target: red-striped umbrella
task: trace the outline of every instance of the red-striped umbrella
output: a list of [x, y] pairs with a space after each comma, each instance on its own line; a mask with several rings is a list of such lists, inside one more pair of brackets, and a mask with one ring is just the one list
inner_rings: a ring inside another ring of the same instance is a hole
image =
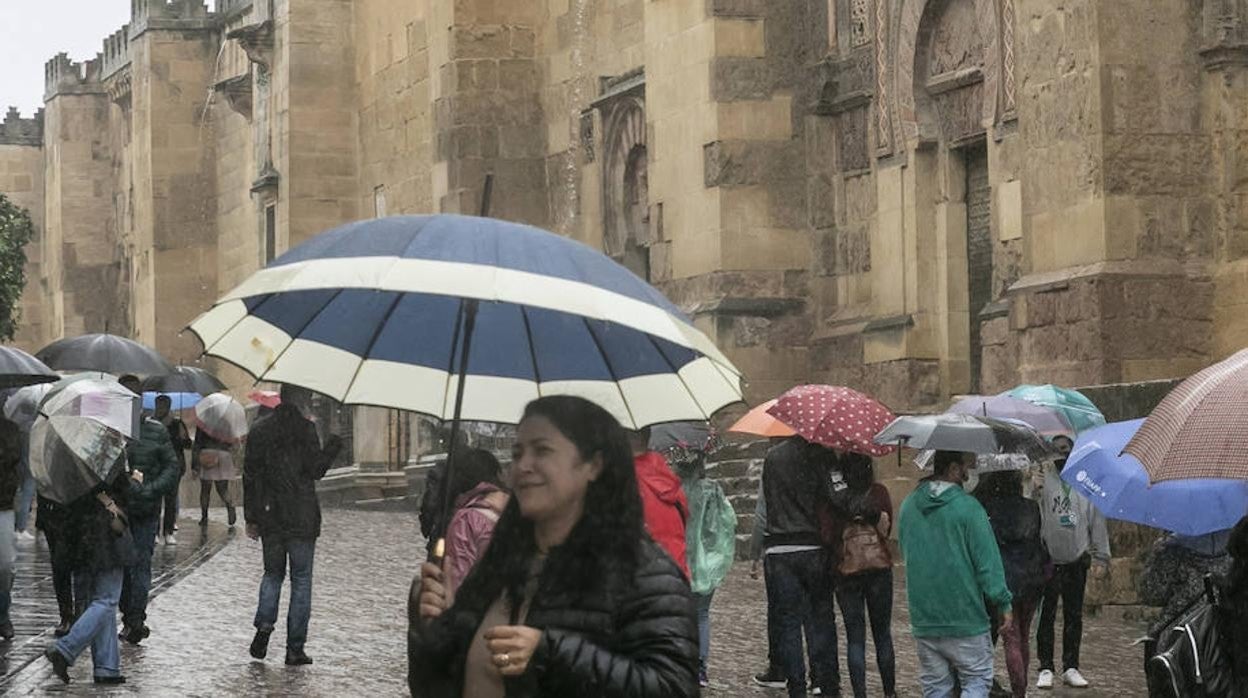
[[893, 452], [896, 446], [875, 444], [872, 439], [897, 417], [886, 407], [869, 396], [846, 387], [823, 385], [802, 385], [794, 388], [782, 395], [767, 412], [793, 429], [806, 440], [837, 450], [854, 452], [871, 456], [883, 456]]
[[1196, 478], [1248, 479], [1248, 350], [1245, 350], [1190, 377], [1169, 393], [1143, 424], [1123, 450], [1143, 463], [1152, 482]]

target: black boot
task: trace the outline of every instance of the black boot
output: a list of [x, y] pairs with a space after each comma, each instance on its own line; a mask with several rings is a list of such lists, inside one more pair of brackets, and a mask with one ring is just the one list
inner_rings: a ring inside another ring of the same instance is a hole
[[199, 523], [201, 528], [207, 528], [209, 520], [208, 514], [208, 510], [206, 507], [201, 509], [201, 519]]
[[53, 647], [49, 647], [43, 652], [44, 656], [51, 664], [55, 674], [66, 684], [70, 683], [70, 678], [68, 673], [69, 663], [67, 659], [57, 650]]
[[237, 518], [236, 511], [235, 507], [231, 505], [227, 507], [228, 524], [231, 528], [235, 526]]
[[313, 663], [313, 660], [302, 650], [292, 650], [288, 649], [286, 653], [285, 664], [293, 666], [305, 665], [309, 665]]
[[94, 676], [93, 680], [95, 684], [117, 685], [126, 683], [126, 678], [123, 676]]
[[250, 647], [250, 653], [253, 658], [258, 659], [264, 659], [267, 655], [269, 640], [273, 629], [258, 629], [254, 637]]
[[7, 641], [12, 640], [15, 635], [15, 631], [12, 622], [7, 619], [0, 624], [0, 640], [7, 642]]

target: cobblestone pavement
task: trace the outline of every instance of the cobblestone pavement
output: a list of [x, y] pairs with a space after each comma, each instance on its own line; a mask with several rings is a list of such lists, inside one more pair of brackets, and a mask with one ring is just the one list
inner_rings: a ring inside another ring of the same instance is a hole
[[[221, 551], [154, 598], [149, 611], [153, 636], [138, 648], [123, 644], [123, 670], [130, 683], [106, 692], [90, 684], [90, 661], [86, 654], [71, 671], [75, 682], [63, 687], [43, 661], [34, 661], [3, 688], [10, 694], [201, 696], [270, 695], [333, 696], [388, 696], [405, 694], [405, 601], [407, 586], [424, 552], [414, 514], [327, 510], [315, 564], [313, 612], [307, 651], [316, 661], [312, 667], [288, 668], [283, 665], [284, 628], [280, 619], [267, 662], [253, 661], [247, 653], [261, 568], [259, 544], [236, 534]], [[766, 653], [763, 582], [749, 579], [747, 563], [739, 563], [716, 595], [712, 611], [711, 698], [784, 694], [752, 685], [751, 676], [764, 668]], [[1087, 690], [1058, 689], [1047, 696], [1145, 696], [1138, 649], [1129, 645], [1143, 630], [1139, 624], [1102, 616], [1085, 619], [1084, 670], [1095, 685]], [[903, 576], [899, 573], [894, 628], [900, 695], [918, 697], [917, 664], [904, 602]], [[840, 644], [844, 695], [850, 695], [842, 640]], [[881, 695], [873, 665], [869, 670], [870, 696]], [[283, 589], [282, 619], [289, 587]]]

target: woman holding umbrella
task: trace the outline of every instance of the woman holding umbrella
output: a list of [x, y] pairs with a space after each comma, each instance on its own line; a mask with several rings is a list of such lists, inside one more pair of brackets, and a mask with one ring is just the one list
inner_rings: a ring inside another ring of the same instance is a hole
[[409, 685], [414, 697], [460, 697], [620, 695], [673, 698], [697, 695], [697, 629], [689, 587], [677, 567], [644, 533], [639, 497], [626, 432], [606, 410], [579, 397], [543, 397], [529, 404], [520, 423], [510, 476], [515, 494], [497, 525], [492, 543], [448, 607], [442, 570], [430, 563], [423, 565], [419, 597], [412, 600], [409, 640]]

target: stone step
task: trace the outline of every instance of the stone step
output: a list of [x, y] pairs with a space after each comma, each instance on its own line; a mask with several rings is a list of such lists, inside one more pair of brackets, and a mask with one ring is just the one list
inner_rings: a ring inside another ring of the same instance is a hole
[[738, 514], [753, 514], [756, 508], [757, 500], [756, 492], [752, 493], [728, 495], [728, 500]]
[[761, 462], [753, 459], [718, 460], [707, 464], [706, 476], [719, 479], [733, 477], [743, 477], [756, 474], [761, 471]]
[[730, 478], [718, 478], [718, 481], [726, 495], [730, 497], [734, 495], [753, 495], [757, 497], [759, 486], [759, 479], [756, 477], [732, 477]]

